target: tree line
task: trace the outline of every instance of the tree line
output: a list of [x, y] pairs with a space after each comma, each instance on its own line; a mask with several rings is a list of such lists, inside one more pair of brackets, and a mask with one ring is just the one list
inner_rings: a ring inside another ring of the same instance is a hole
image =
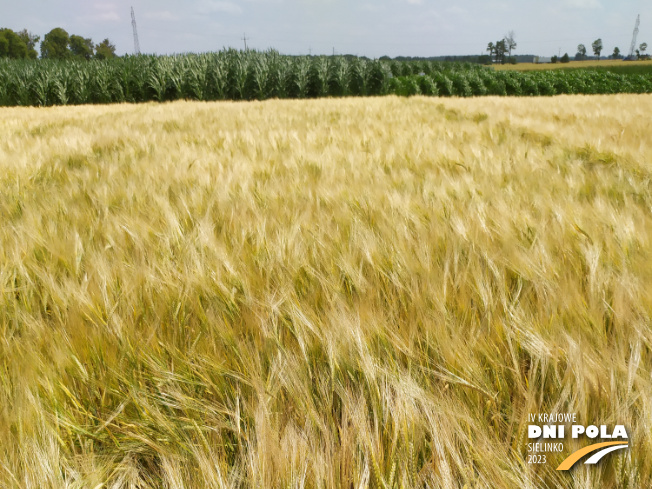
[[[582, 61], [588, 59], [586, 46], [580, 43], [577, 47], [577, 51], [574, 57], [575, 61]], [[592, 50], [594, 55], [600, 60], [602, 49], [603, 51], [603, 43], [601, 38], [597, 38], [591, 45]], [[643, 41], [635, 51], [637, 59], [646, 59], [647, 57], [646, 52], [648, 45]], [[557, 62], [566, 63], [570, 61], [570, 56], [566, 52], [563, 57], [553, 56], [551, 59], [552, 64]], [[612, 54], [609, 57], [613, 59], [622, 59], [620, 48], [619, 47], [615, 47]]]
[[[489, 42], [486, 49], [489, 55], [480, 56], [478, 61], [484, 64], [499, 63], [499, 64], [512, 63], [516, 63], [516, 59], [512, 57], [512, 50], [517, 47], [514, 31], [511, 31], [501, 39], [496, 42]], [[601, 38], [597, 38], [591, 45], [594, 54], [599, 60], [603, 49], [603, 43]], [[586, 46], [579, 43], [574, 60], [579, 61], [588, 59]], [[648, 59], [649, 57], [646, 52], [648, 46], [645, 42], [640, 44], [638, 49], [635, 51], [637, 59]], [[553, 64], [558, 62], [565, 63], [570, 62], [570, 56], [566, 53], [562, 56], [552, 56], [551, 61]], [[621, 59], [621, 53], [619, 48], [615, 47], [613, 52], [610, 58], [617, 59]]]
[[[601, 39], [599, 38], [592, 43], [591, 47], [595, 56], [600, 60], [601, 53], [603, 48], [603, 44]], [[587, 47], [583, 44], [579, 44], [577, 48], [577, 52], [575, 56], [575, 60], [583, 60], [587, 59]], [[639, 48], [635, 51], [637, 59], [645, 58], [645, 52], [647, 48], [647, 43], [644, 42], [639, 45]], [[621, 59], [621, 52], [619, 47], [615, 47], [613, 53], [609, 56], [613, 59]]]
[[501, 39], [494, 44], [493, 42], [488, 43], [486, 50], [490, 53], [486, 58], [487, 64], [492, 62], [497, 63], [504, 64], [507, 62], [512, 63], [516, 62], [515, 58], [511, 58], [512, 50], [516, 48], [517, 44], [515, 40], [515, 35], [514, 31], [510, 31]]
[[[599, 38], [593, 42], [591, 46], [594, 54], [599, 61], [603, 47], [603, 43], [601, 38]], [[579, 61], [587, 59], [587, 47], [583, 44], [579, 44], [577, 48], [577, 52], [575, 56], [575, 60]], [[616, 58], [620, 55], [620, 51], [618, 47], [615, 47], [613, 57]]]
[[[107, 38], [96, 44], [89, 38], [73, 34], [71, 35], [62, 28], [58, 27], [53, 29], [45, 35], [40, 45], [40, 58], [45, 59], [80, 60], [101, 59], [107, 59], [115, 57], [115, 45]], [[16, 32], [8, 28], [1, 28], [0, 33], [0, 58], [23, 59], [36, 59], [39, 54], [35, 48], [41, 37], [33, 34], [26, 29]]]

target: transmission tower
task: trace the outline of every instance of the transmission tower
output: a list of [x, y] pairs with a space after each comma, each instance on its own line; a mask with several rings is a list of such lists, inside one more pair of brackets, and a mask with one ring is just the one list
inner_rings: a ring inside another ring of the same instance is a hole
[[134, 47], [134, 54], [139, 55], [140, 53], [140, 49], [138, 37], [137, 28], [134, 10], [132, 6], [131, 8], [132, 26], [133, 27]]
[[637, 17], [634, 30], [630, 49], [629, 56], [630, 60], [633, 57], [636, 46], [637, 36], [639, 31], [640, 19], [640, 13]]

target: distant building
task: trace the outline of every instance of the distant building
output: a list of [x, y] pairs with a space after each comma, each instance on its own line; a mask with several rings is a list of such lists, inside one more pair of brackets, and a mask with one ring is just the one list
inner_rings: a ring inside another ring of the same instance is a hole
[[542, 63], [551, 63], [551, 57], [535, 56], [534, 57], [533, 62], [537, 64]]

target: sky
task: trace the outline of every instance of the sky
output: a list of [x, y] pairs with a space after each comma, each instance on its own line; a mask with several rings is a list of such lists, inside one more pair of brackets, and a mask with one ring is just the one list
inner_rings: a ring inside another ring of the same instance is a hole
[[215, 51], [225, 47], [243, 48], [246, 41], [248, 47], [260, 50], [273, 48], [285, 54], [352, 54], [374, 58], [382, 56], [428, 56], [484, 54], [488, 43], [501, 39], [510, 31], [514, 31], [517, 44], [514, 54], [533, 54], [543, 56], [568, 53], [573, 56], [581, 42], [591, 52], [591, 43], [599, 37], [604, 43], [603, 56], [611, 54], [616, 45], [624, 55], [629, 51], [637, 13], [642, 15], [637, 45], [645, 41], [652, 46], [652, 2], [641, 0], [459, 0], [455, 2], [438, 0], [239, 0], [117, 0], [100, 2], [92, 0], [0, 0], [0, 26], [18, 30], [25, 28], [41, 37], [53, 28], [62, 27], [70, 33], [90, 37], [97, 43], [108, 37], [116, 46], [118, 54], [132, 53], [134, 48], [130, 10], [134, 6], [141, 52], [162, 54]]

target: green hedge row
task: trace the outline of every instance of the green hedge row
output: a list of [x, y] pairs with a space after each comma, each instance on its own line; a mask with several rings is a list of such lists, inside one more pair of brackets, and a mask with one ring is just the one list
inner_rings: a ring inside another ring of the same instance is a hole
[[213, 53], [166, 56], [132, 56], [102, 61], [0, 60], [0, 106], [41, 106], [75, 104], [162, 101], [182, 99], [207, 100], [251, 100], [255, 99], [382, 95], [391, 93], [408, 96], [417, 94], [447, 96], [515, 95], [549, 95], [569, 93], [652, 93], [652, 77], [638, 74], [630, 75], [588, 70], [515, 72], [511, 71], [497, 71], [477, 65], [417, 61], [407, 62], [371, 60], [363, 58], [337, 56], [291, 57], [272, 51], [265, 52], [227, 50]]

